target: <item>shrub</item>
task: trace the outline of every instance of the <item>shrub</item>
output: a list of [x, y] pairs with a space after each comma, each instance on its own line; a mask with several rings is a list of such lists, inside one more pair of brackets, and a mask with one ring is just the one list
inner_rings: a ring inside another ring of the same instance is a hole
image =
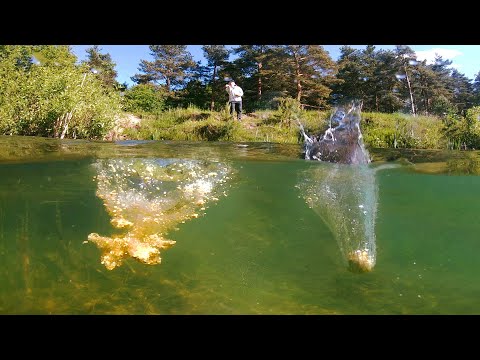
[[151, 112], [155, 113], [163, 110], [165, 106], [165, 94], [157, 87], [151, 84], [138, 84], [129, 89], [124, 92], [124, 107], [125, 111], [134, 113], [141, 112]]

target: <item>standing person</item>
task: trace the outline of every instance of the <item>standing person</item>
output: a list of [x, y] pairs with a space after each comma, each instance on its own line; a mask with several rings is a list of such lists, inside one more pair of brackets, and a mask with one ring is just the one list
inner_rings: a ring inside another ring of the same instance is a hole
[[242, 101], [243, 91], [241, 87], [235, 84], [235, 83], [232, 79], [230, 82], [226, 84], [226, 90], [229, 95], [230, 111], [230, 112], [232, 116], [236, 110], [237, 116], [237, 120], [240, 121], [242, 116]]

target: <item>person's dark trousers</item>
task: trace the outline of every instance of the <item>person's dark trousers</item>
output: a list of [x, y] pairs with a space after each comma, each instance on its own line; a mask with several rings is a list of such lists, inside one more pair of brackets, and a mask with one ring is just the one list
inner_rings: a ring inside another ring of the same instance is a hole
[[230, 103], [231, 111], [231, 115], [234, 115], [235, 110], [237, 114], [237, 120], [241, 120], [242, 114], [242, 101], [231, 101]]

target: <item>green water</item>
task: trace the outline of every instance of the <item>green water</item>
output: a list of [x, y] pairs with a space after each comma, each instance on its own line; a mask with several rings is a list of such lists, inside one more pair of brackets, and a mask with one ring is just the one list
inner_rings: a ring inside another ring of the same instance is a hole
[[[331, 229], [307, 203], [298, 185], [309, 170], [323, 164], [301, 160], [298, 146], [263, 144], [197, 143], [152, 142], [107, 143], [29, 138], [1, 137], [0, 143], [0, 314], [480, 314], [480, 240], [480, 179], [479, 152], [394, 151], [370, 150], [374, 160], [372, 167], [387, 163], [397, 166], [376, 171], [377, 203], [375, 228], [376, 244], [376, 263], [372, 272], [359, 274], [348, 271], [337, 240]], [[150, 266], [131, 257], [125, 259], [123, 265], [109, 271], [101, 262], [100, 248], [87, 240], [89, 233], [110, 234], [115, 233], [104, 203], [97, 195], [96, 169], [92, 165], [99, 159], [129, 159], [134, 158], [208, 160], [227, 164], [233, 172], [224, 190], [225, 195], [210, 203], [199, 217], [180, 223], [164, 236], [177, 242], [170, 248], [161, 251], [162, 263]]]

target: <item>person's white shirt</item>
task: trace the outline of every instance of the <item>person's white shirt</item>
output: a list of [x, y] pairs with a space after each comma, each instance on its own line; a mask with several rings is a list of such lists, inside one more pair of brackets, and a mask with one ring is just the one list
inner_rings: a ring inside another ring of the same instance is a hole
[[226, 89], [229, 95], [229, 101], [242, 101], [243, 91], [241, 87], [237, 85], [233, 82], [229, 83], [231, 84], [227, 84]]

